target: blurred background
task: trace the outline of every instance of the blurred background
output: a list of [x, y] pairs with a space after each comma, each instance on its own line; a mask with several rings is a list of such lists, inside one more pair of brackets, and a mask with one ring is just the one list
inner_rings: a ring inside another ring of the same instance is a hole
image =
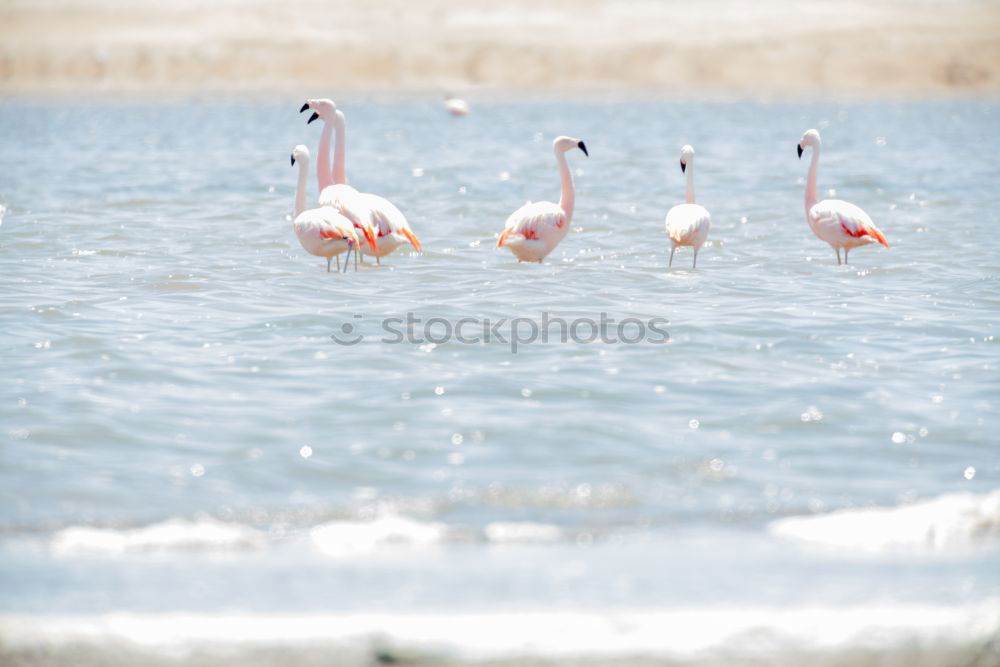
[[625, 86], [646, 92], [759, 94], [810, 91], [893, 94], [1000, 91], [1000, 4], [991, 0], [757, 1], [512, 0], [505, 2], [434, 0], [327, 1], [223, 0], [208, 3], [189, 0], [6, 0], [0, 3], [0, 85], [6, 90], [228, 89], [247, 90], [325, 86], [332, 89], [395, 90], [463, 89], [473, 87], [606, 89]]

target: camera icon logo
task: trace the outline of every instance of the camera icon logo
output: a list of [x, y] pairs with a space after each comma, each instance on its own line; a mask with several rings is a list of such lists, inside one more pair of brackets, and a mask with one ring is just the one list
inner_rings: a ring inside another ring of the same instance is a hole
[[[333, 341], [340, 345], [351, 346], [355, 345], [363, 340], [363, 335], [356, 333], [356, 326], [350, 322], [345, 322], [339, 326], [340, 332], [331, 334]], [[354, 314], [353, 319], [363, 319], [363, 314]]]

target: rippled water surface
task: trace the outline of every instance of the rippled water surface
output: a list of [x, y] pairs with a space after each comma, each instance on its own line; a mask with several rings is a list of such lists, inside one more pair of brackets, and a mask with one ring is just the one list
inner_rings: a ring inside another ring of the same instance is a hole
[[[401, 252], [355, 273], [335, 274], [299, 246], [290, 223], [295, 176], [287, 157], [297, 142], [314, 148], [319, 135], [292, 100], [0, 102], [0, 341], [0, 638], [9, 656], [31, 654], [33, 620], [58, 615], [83, 625], [109, 614], [134, 614], [153, 635], [166, 614], [298, 614], [439, 616], [436, 628], [461, 650], [513, 657], [563, 651], [496, 625], [490, 647], [441, 627], [465, 615], [531, 611], [595, 614], [822, 610], [819, 626], [848, 628], [827, 643], [842, 648], [871, 627], [855, 609], [882, 605], [886, 618], [921, 610], [903, 638], [956, 640], [954, 660], [978, 656], [977, 642], [1000, 630], [998, 398], [1000, 106], [985, 102], [813, 105], [479, 101], [468, 118], [448, 118], [437, 100], [338, 99], [348, 118], [348, 180], [397, 203], [424, 244], [423, 255]], [[462, 318], [666, 318], [670, 342], [505, 344], [383, 343], [382, 319], [407, 314], [456, 322]], [[585, 139], [591, 156], [569, 153], [578, 191], [573, 230], [543, 265], [520, 264], [493, 245], [507, 215], [525, 201], [559, 198], [551, 139], [564, 132]], [[810, 126], [824, 133], [819, 190], [865, 207], [892, 244], [855, 250], [847, 267], [807, 229], [802, 208], [806, 163], [795, 158], [795, 143]], [[712, 230], [695, 271], [683, 249], [669, 271], [663, 217], [684, 195], [678, 147], [696, 146], [696, 196], [712, 212]], [[625, 654], [675, 655], [670, 638], [647, 645], [623, 629]], [[362, 629], [408, 640], [393, 616]], [[332, 341], [347, 323], [366, 338], [351, 347]], [[761, 612], [733, 627], [790, 625]], [[789, 517], [841, 518], [835, 526], [781, 522]], [[787, 641], [820, 642], [809, 631]]]

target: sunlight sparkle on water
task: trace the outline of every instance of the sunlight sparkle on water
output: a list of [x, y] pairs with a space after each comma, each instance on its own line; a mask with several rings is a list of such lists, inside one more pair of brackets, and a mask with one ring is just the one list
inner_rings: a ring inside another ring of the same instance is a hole
[[806, 411], [801, 414], [800, 418], [802, 422], [821, 421], [823, 418], [823, 413], [819, 409], [814, 406], [809, 406]]

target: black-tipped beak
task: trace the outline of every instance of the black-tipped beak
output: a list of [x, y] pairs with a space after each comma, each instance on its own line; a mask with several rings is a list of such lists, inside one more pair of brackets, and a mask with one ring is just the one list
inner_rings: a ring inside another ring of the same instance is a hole
[[307, 122], [307, 124], [311, 124], [311, 123], [319, 118], [319, 117], [318, 113], [314, 112], [311, 116]]
[[584, 142], [580, 141], [579, 143], [578, 141], [578, 147], [584, 152], [585, 156], [589, 156], [589, 154]]
[[680, 160], [680, 165], [682, 172], [682, 173], [686, 173], [686, 163], [682, 160], [681, 162]]
[[301, 113], [305, 111], [309, 108], [309, 104], [308, 102], [304, 104], [303, 105], [300, 110], [299, 113]]
[[800, 160], [803, 153], [803, 149], [802, 149], [801, 145], [797, 145], [797, 152]]
[[295, 158], [293, 154], [290, 159], [291, 161], [291, 166], [294, 166], [295, 164]]

